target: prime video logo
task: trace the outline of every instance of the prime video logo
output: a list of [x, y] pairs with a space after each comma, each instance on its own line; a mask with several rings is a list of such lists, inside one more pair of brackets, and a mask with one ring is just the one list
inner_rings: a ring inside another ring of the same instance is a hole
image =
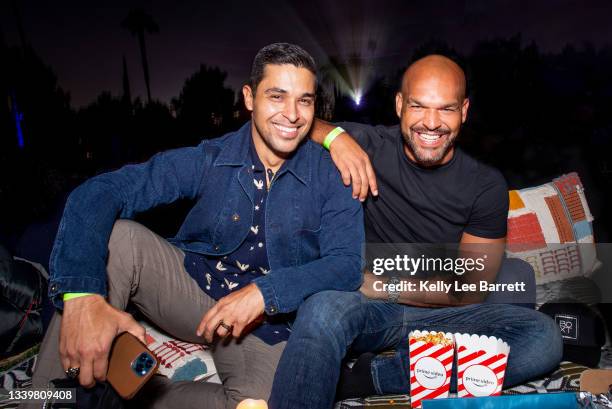
[[416, 369], [416, 373], [418, 374], [422, 374], [426, 377], [430, 379], [432, 379], [436, 377], [441, 377], [446, 375], [442, 373], [434, 370], [418, 369]]
[[416, 258], [405, 255], [397, 255], [393, 258], [374, 258], [373, 263], [372, 274], [381, 275], [386, 272], [404, 272], [414, 276], [418, 271], [425, 272], [431, 271], [432, 272], [453, 272], [458, 275], [462, 275], [466, 272], [476, 271], [480, 272], [485, 269], [484, 262], [488, 255], [478, 258], [432, 258], [422, 255]]
[[490, 380], [486, 379], [480, 379], [467, 376], [464, 379], [471, 382], [475, 385], [479, 387], [483, 387], [489, 385], [489, 386], [496, 385], [496, 383]]

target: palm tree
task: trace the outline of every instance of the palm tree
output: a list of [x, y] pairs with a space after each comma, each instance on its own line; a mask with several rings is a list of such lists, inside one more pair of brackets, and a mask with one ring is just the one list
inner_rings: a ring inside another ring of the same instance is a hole
[[148, 102], [151, 102], [151, 97], [149, 71], [145, 41], [145, 32], [148, 34], [159, 32], [159, 27], [152, 17], [143, 10], [141, 9], [131, 9], [126, 18], [122, 21], [121, 26], [129, 31], [132, 35], [137, 36], [141, 54], [141, 59], [144, 73], [144, 77], [147, 91]]
[[23, 22], [20, 10], [16, 0], [13, 0], [11, 3], [15, 19], [20, 40], [23, 51], [26, 48], [27, 42], [23, 25]]

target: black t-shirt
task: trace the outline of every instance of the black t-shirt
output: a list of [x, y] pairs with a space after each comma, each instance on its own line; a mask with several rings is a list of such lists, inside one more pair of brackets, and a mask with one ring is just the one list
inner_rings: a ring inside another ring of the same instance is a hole
[[403, 149], [403, 141], [399, 125], [390, 127], [365, 125], [356, 123], [339, 123], [343, 128], [354, 138], [369, 155], [376, 173], [379, 191], [378, 198], [369, 197], [364, 204], [366, 240], [371, 243], [459, 243], [463, 232], [483, 238], [501, 238], [506, 235], [507, 219], [509, 202], [507, 184], [499, 171], [478, 161], [456, 147], [451, 162], [433, 169], [421, 168], [408, 159]]

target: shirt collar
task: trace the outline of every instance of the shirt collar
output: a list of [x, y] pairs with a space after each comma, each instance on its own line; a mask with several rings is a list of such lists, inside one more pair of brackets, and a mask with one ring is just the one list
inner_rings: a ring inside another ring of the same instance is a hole
[[261, 161], [256, 151], [253, 140], [252, 138], [249, 138], [250, 142], [249, 157], [253, 165], [253, 169], [256, 171], [260, 171], [261, 172], [265, 171], [265, 167]]

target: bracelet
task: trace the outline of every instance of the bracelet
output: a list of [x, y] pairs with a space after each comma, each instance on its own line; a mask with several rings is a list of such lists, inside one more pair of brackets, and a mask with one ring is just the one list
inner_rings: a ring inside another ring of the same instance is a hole
[[[397, 287], [401, 282], [399, 278], [395, 277], [392, 277], [388, 280], [387, 285], [387, 301], [391, 303], [397, 303], [401, 293], [398, 289]], [[393, 285], [394, 291], [390, 290], [390, 289], [389, 285]]]
[[323, 145], [325, 149], [329, 150], [331, 144], [339, 134], [340, 134], [346, 131], [343, 128], [338, 126], [328, 133], [324, 140]]
[[72, 299], [78, 298], [89, 295], [91, 295], [94, 293], [64, 293], [63, 296], [63, 300], [64, 302]]

